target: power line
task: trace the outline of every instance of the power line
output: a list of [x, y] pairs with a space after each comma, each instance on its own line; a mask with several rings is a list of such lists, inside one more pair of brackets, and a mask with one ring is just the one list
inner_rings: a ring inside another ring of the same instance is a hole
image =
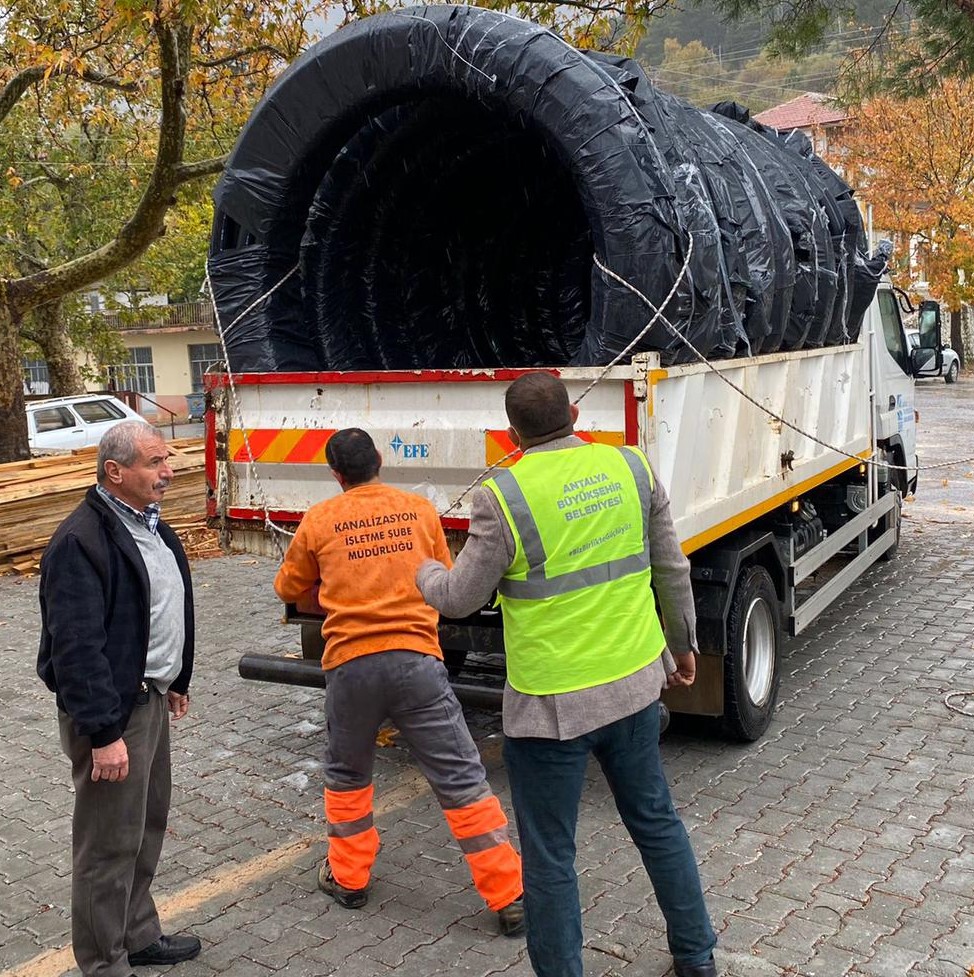
[[[760, 45], [744, 48], [732, 49], [726, 53], [722, 51], [719, 55], [709, 47], [710, 54], [681, 61], [682, 65], [703, 65], [714, 62], [721, 64], [750, 60], [759, 55], [767, 49], [767, 42]], [[810, 53], [806, 58], [827, 52], [820, 50], [829, 41], [839, 40], [844, 37], [851, 41], [858, 35], [862, 41], [869, 39], [870, 32], [876, 34], [871, 40], [877, 39], [884, 31], [882, 27], [866, 27], [833, 32], [823, 37], [822, 44], [818, 45], [816, 51]], [[909, 28], [891, 27], [884, 32], [886, 36], [895, 37], [909, 34]], [[653, 70], [663, 67], [665, 61], [652, 66]]]
[[[660, 73], [664, 82], [666, 74], [672, 74], [682, 78], [691, 79], [704, 84], [709, 84], [715, 89], [723, 88], [730, 89], [742, 87], [746, 89], [760, 91], [788, 93], [799, 95], [807, 94], [810, 89], [807, 87], [799, 89], [772, 81], [764, 82], [750, 82], [739, 80], [733, 78], [708, 80], [700, 78], [699, 74], [688, 71], [679, 71], [675, 69], [665, 68]], [[811, 83], [831, 80], [831, 75], [822, 74], [809, 76], [806, 80]], [[687, 84], [687, 90], [691, 87]]]

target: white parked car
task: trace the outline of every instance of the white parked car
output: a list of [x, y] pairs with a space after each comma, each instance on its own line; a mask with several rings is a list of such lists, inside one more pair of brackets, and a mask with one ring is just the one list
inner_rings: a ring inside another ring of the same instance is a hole
[[141, 415], [113, 396], [102, 394], [87, 394], [28, 402], [26, 408], [29, 446], [34, 451], [75, 449], [98, 444], [105, 432], [118, 423], [130, 419], [144, 420]]
[[[931, 350], [931, 358], [928, 365], [923, 368], [915, 375], [919, 378], [935, 377], [942, 376], [946, 383], [953, 383], [957, 380], [960, 368], [958, 354], [948, 345], [942, 345], [942, 364], [939, 372], [936, 368], [936, 363]], [[907, 330], [906, 334], [909, 347], [911, 350], [919, 347], [919, 330]]]

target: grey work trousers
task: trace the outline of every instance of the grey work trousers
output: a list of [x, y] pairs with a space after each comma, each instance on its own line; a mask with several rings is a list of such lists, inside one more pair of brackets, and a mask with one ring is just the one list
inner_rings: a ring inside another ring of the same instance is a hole
[[167, 823], [171, 789], [169, 722], [165, 697], [152, 690], [147, 703], [135, 706], [123, 736], [129, 759], [129, 775], [123, 782], [91, 781], [92, 764], [90, 739], [75, 735], [70, 717], [59, 711], [61, 746], [71, 762], [75, 794], [73, 822], [72, 895], [71, 917], [74, 954], [83, 977], [128, 977], [132, 972], [127, 953], [140, 951], [157, 940], [162, 932], [157, 911], [149, 890], [160, 856]]
[[395, 723], [421, 771], [425, 775], [443, 808], [461, 808], [491, 794], [485, 770], [442, 662], [428, 654], [397, 650], [380, 652], [356, 658], [328, 672], [326, 700], [328, 735], [325, 762], [325, 784], [332, 791], [348, 791], [366, 787], [372, 783], [377, 733], [386, 718]]

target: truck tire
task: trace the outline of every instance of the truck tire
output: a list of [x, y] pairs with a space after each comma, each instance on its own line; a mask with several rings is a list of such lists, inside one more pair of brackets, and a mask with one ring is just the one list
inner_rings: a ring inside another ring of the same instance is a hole
[[945, 382], [949, 384], [955, 383], [958, 377], [959, 369], [956, 359], [950, 366], [945, 377]]
[[777, 699], [780, 677], [781, 615], [777, 594], [771, 577], [764, 567], [753, 565], [744, 569], [739, 577], [732, 600], [727, 625], [727, 652], [724, 671], [724, 726], [729, 735], [744, 741], [755, 741], [763, 735], [770, 723]]
[[304, 659], [320, 661], [324, 653], [324, 639], [321, 633], [320, 625], [303, 623], [301, 627], [301, 641], [302, 655]]

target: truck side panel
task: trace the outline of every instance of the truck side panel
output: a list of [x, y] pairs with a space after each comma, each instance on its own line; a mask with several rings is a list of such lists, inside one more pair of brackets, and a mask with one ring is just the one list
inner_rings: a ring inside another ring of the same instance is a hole
[[[695, 551], [856, 465], [853, 461], [806, 438], [754, 407], [703, 365], [687, 365], [651, 374], [651, 392], [645, 415], [643, 444], [670, 494], [675, 524], [686, 553]], [[870, 450], [868, 370], [864, 347], [858, 345], [776, 354], [722, 363], [718, 367], [731, 381], [778, 416], [855, 456], [868, 457]]]

